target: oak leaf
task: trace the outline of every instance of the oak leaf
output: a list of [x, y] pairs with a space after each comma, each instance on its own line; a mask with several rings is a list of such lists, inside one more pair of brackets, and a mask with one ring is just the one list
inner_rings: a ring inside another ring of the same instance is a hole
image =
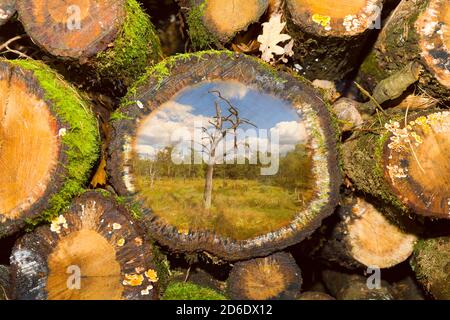
[[287, 34], [282, 34], [283, 29], [285, 28], [286, 22], [281, 22], [281, 14], [276, 14], [271, 17], [269, 21], [262, 24], [263, 28], [263, 32], [261, 36], [260, 34], [257, 39], [260, 44], [260, 50], [262, 53], [261, 59], [265, 61], [274, 63], [275, 59], [274, 55], [282, 56], [286, 53], [285, 48], [279, 45], [280, 43], [291, 39], [291, 36]]

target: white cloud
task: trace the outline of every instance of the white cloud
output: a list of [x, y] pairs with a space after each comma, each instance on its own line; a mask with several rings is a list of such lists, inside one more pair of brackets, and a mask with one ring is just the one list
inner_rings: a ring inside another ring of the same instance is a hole
[[[144, 121], [138, 135], [137, 152], [142, 155], [154, 156], [158, 150], [168, 146], [177, 146], [186, 152], [190, 147], [190, 142], [195, 138], [194, 131], [197, 130], [198, 135], [196, 142], [193, 146], [199, 153], [202, 148], [200, 143], [208, 141], [203, 139], [206, 135], [201, 133], [201, 127], [212, 127], [207, 123], [211, 118], [200, 115], [192, 115], [193, 107], [189, 105], [185, 105], [172, 101], [170, 101], [160, 107], [160, 109]], [[288, 152], [294, 150], [296, 144], [302, 143], [306, 143], [307, 137], [307, 133], [304, 124], [294, 121], [287, 121], [279, 123], [268, 131], [252, 128], [247, 131], [238, 133], [237, 143], [242, 147], [246, 141], [250, 146], [250, 153], [258, 152], [267, 152], [271, 150], [279, 150], [280, 155], [284, 155]], [[222, 142], [218, 147], [219, 150], [233, 149], [234, 141], [234, 137], [230, 136], [226, 142]], [[275, 142], [274, 137], [274, 133], [278, 133], [279, 140]], [[278, 148], [274, 149], [272, 148], [276, 144]], [[232, 88], [237, 87], [233, 84]], [[186, 142], [182, 145], [178, 145], [184, 142]]]
[[246, 95], [248, 92], [248, 87], [239, 82], [235, 81], [230, 81], [228, 82], [221, 82], [221, 83], [214, 86], [212, 90], [216, 90], [220, 92], [225, 99], [243, 99]]
[[144, 144], [138, 144], [137, 146], [137, 150], [138, 154], [145, 155], [149, 157], [154, 157], [156, 154], [156, 150], [152, 146]]
[[271, 128], [271, 134], [276, 130], [279, 136], [280, 145], [293, 145], [306, 142], [308, 135], [305, 128], [304, 124], [296, 121], [291, 121], [287, 122], [280, 122], [273, 128]]
[[139, 153], [147, 153], [150, 149], [147, 147], [151, 146], [154, 152], [154, 147], [163, 147], [176, 144], [186, 139], [190, 139], [190, 134], [192, 135], [196, 123], [202, 123], [207, 124], [209, 118], [204, 116], [192, 114], [193, 106], [185, 105], [172, 101], [170, 101], [161, 106], [159, 110], [145, 120], [138, 134], [137, 148]]

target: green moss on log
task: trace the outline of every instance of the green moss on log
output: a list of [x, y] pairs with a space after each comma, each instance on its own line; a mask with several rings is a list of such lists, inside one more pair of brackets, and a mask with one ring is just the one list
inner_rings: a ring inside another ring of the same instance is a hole
[[71, 199], [83, 192], [92, 169], [98, 159], [100, 148], [100, 140], [97, 120], [86, 102], [85, 98], [72, 86], [66, 83], [60, 75], [41, 62], [30, 60], [12, 60], [7, 62], [9, 63], [32, 72], [45, 93], [44, 98], [50, 102], [51, 109], [68, 128], [67, 132], [62, 138], [62, 145], [65, 147], [67, 160], [65, 180], [62, 188], [50, 198], [47, 209], [43, 211], [40, 217], [26, 221], [31, 227], [43, 221], [50, 221], [61, 212], [65, 210], [70, 203]]
[[342, 157], [346, 173], [357, 185], [358, 189], [366, 193], [371, 194], [384, 201], [392, 204], [398, 209], [403, 212], [407, 211], [406, 207], [401, 203], [391, 190], [384, 177], [382, 156], [384, 145], [390, 134], [388, 133], [383, 134], [373, 133], [366, 133], [362, 135], [357, 139], [352, 140], [343, 145], [342, 150]]
[[171, 282], [165, 292], [162, 299], [165, 300], [226, 300], [226, 297], [212, 289], [199, 286], [195, 284], [188, 282]]
[[390, 75], [378, 67], [376, 53], [372, 51], [367, 57], [362, 64], [360, 68], [360, 72], [365, 75], [370, 75], [374, 77], [374, 79], [377, 83], [388, 77]]
[[204, 26], [203, 21], [203, 17], [207, 1], [205, 0], [202, 4], [196, 5], [191, 1], [192, 7], [187, 16], [187, 22], [189, 27], [188, 31], [192, 44], [195, 49], [205, 49], [217, 46], [221, 45], [220, 44], [219, 40]]
[[[234, 56], [234, 53], [230, 51], [210, 50], [206, 50], [193, 53], [188, 53], [178, 54], [167, 58], [160, 62], [154, 66], [148, 67], [145, 73], [137, 79], [129, 89], [127, 94], [122, 103], [122, 106], [125, 106], [136, 103], [136, 96], [138, 88], [145, 84], [150, 77], [153, 77], [157, 79], [157, 85], [161, 86], [165, 79], [169, 78], [171, 74], [171, 70], [178, 61], [185, 62], [195, 58], [199, 60], [204, 59], [204, 56], [212, 56], [210, 55], [218, 56], [223, 54], [231, 58]], [[265, 63], [261, 61], [262, 65]]]
[[102, 76], [118, 77], [122, 79], [127, 83], [130, 83], [143, 73], [148, 65], [152, 65], [158, 62], [163, 56], [158, 36], [154, 27], [150, 20], [149, 16], [144, 12], [136, 0], [127, 0], [126, 5], [126, 15], [125, 20], [121, 29], [111, 48], [103, 52], [97, 53], [95, 67]]
[[416, 244], [413, 255], [413, 259], [411, 259], [411, 265], [416, 275], [417, 280], [422, 284], [425, 289], [429, 292], [437, 299], [450, 300], [450, 237], [440, 237], [438, 238], [422, 239]]
[[[401, 70], [409, 63], [415, 61], [423, 63], [426, 67], [421, 74], [419, 81], [420, 87], [433, 97], [447, 101], [449, 96], [449, 89], [438, 80], [425, 59], [421, 44], [424, 32], [420, 33], [417, 28], [417, 24], [422, 14], [429, 10], [432, 1], [428, 0], [423, 0], [411, 1], [403, 0], [398, 6], [386, 23], [377, 40], [374, 47], [361, 66], [359, 74], [360, 81], [369, 83], [364, 83], [366, 87], [375, 87], [377, 83], [391, 75]], [[430, 22], [428, 27], [433, 34], [435, 31], [436, 26]], [[435, 51], [440, 51], [437, 43]], [[440, 12], [431, 13], [438, 16]], [[443, 51], [440, 55], [445, 55]], [[444, 22], [440, 22], [444, 26]]]

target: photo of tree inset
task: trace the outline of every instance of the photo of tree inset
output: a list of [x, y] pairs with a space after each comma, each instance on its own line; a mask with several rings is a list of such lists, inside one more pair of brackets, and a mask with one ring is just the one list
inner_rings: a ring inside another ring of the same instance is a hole
[[314, 195], [312, 159], [309, 136], [300, 110], [275, 97], [247, 87], [237, 82], [214, 81], [205, 83], [185, 89], [146, 118], [140, 125], [134, 147], [133, 168], [136, 188], [140, 196], [156, 215], [175, 227], [181, 232], [209, 230], [236, 240], [244, 240], [276, 230], [289, 224]]

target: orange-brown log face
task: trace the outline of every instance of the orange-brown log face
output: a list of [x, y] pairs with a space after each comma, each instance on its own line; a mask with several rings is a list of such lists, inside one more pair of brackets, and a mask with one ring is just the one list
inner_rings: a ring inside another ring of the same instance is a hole
[[450, 5], [447, 4], [447, 5], [442, 12], [443, 16], [443, 21], [447, 27], [447, 32], [446, 32], [443, 34], [444, 44], [447, 48], [450, 48], [450, 29], [449, 31], [450, 25]]
[[416, 22], [416, 29], [420, 36], [420, 45], [422, 58], [430, 71], [434, 74], [437, 80], [445, 87], [450, 88], [450, 3], [446, 0], [432, 0], [428, 7]]
[[322, 35], [335, 35], [339, 36], [359, 34], [372, 27], [376, 27], [374, 22], [380, 15], [383, 1], [379, 0], [342, 0], [337, 2], [333, 0], [323, 0], [319, 1], [313, 0], [287, 0], [288, 8], [295, 23], [300, 26], [303, 26], [306, 31]]
[[11, 294], [15, 299], [81, 300], [150, 300], [157, 299], [159, 295], [159, 277], [153, 261], [153, 250], [143, 235], [135, 226], [126, 208], [117, 204], [111, 196], [103, 195], [95, 191], [85, 193], [74, 200], [68, 211], [55, 217], [50, 225], [43, 225], [20, 239], [13, 250], [11, 257], [12, 282], [16, 283]]
[[18, 218], [22, 212], [30, 208], [44, 194], [58, 164], [60, 145], [57, 122], [50, 112], [47, 104], [28, 90], [27, 83], [13, 75], [11, 79], [0, 79], [0, 209], [0, 221], [5, 218], [14, 219]]
[[258, 262], [247, 269], [243, 275], [243, 279], [247, 297], [253, 300], [266, 300], [275, 297], [284, 291], [289, 283], [289, 279], [285, 279], [285, 276], [280, 269], [280, 266], [269, 258], [258, 260]]
[[312, 11], [317, 14], [325, 16], [331, 16], [335, 18], [343, 18], [349, 15], [356, 15], [363, 9], [367, 2], [366, 0], [342, 0], [338, 3], [334, 0], [326, 0], [322, 1], [310, 0], [297, 0], [298, 6], [304, 6]]
[[420, 214], [441, 218], [450, 218], [450, 111], [442, 111], [420, 117], [408, 123], [407, 127], [402, 129], [394, 123], [390, 125], [390, 130], [393, 134], [385, 148], [385, 164], [387, 169], [386, 176], [394, 191], [403, 202]]
[[205, 13], [204, 17], [207, 24], [209, 26], [217, 33], [220, 38], [226, 38], [230, 37], [237, 32], [244, 30], [250, 23], [258, 21], [259, 17], [263, 14], [268, 5], [268, 0], [210, 0], [206, 2]]
[[108, 44], [114, 40], [123, 21], [125, 13], [123, 0], [52, 0], [32, 1], [20, 0], [17, 5], [20, 19], [23, 23], [27, 32], [33, 39], [36, 42], [54, 55], [59, 56], [79, 59], [91, 56], [107, 48]]
[[406, 260], [412, 254], [414, 244], [417, 238], [413, 235], [404, 233], [398, 228], [387, 220], [382, 213], [378, 212], [372, 205], [363, 200], [358, 198], [356, 203], [352, 209], [354, 219], [349, 223], [347, 228], [352, 255], [354, 259], [367, 266], [376, 266], [380, 268], [388, 268], [396, 265]]
[[[79, 8], [79, 16], [82, 21], [89, 15], [90, 9], [91, 3], [90, 5], [91, 0], [78, 0], [74, 1], [70, 0], [71, 1], [62, 0], [64, 1], [53, 1], [48, 3], [48, 12], [52, 20], [57, 23], [68, 23], [69, 19], [68, 11], [72, 11], [71, 6], [75, 6], [72, 8]], [[60, 9], [65, 5], [67, 9], [66, 11]], [[44, 22], [43, 17], [39, 15], [40, 21]]]
[[[121, 283], [121, 268], [116, 259], [115, 251], [112, 245], [103, 237], [95, 231], [87, 229], [82, 229], [62, 239], [48, 259], [48, 265], [50, 270], [47, 282], [48, 299], [53, 300], [119, 300], [122, 296], [123, 287]], [[80, 276], [80, 280], [77, 284], [77, 276]]]

